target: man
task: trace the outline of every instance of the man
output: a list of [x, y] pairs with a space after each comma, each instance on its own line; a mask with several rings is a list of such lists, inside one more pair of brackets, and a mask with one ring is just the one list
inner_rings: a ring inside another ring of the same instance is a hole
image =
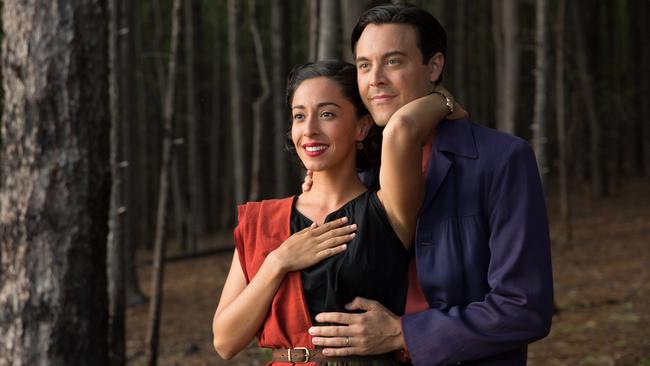
[[[427, 303], [427, 310], [397, 317], [372, 300], [357, 298], [347, 306], [348, 310], [363, 310], [363, 313], [322, 313], [316, 316], [319, 322], [337, 323], [342, 325], [311, 327], [310, 332], [314, 345], [325, 347], [324, 354], [331, 356], [366, 355], [405, 350], [415, 365], [434, 365], [471, 363], [481, 365], [526, 365], [527, 344], [547, 335], [550, 328], [552, 308], [552, 278], [547, 218], [543, 193], [532, 148], [521, 139], [462, 120], [440, 123], [430, 153], [426, 155], [426, 194], [419, 218], [415, 246], [418, 279]], [[359, 91], [377, 124], [384, 125], [395, 111], [408, 102], [432, 92], [442, 78], [446, 48], [446, 32], [429, 13], [414, 6], [401, 4], [374, 7], [361, 16], [352, 34], [352, 48], [358, 70]]]

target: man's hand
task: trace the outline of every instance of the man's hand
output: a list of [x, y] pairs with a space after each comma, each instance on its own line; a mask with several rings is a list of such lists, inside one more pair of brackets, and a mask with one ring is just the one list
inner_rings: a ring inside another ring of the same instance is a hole
[[312, 177], [313, 173], [311, 170], [307, 170], [307, 173], [304, 179], [304, 181], [302, 185], [302, 191], [305, 192], [310, 191], [313, 184], [313, 180]]
[[400, 318], [393, 314], [379, 303], [368, 299], [357, 297], [351, 303], [346, 305], [346, 310], [365, 310], [365, 312], [357, 314], [347, 313], [321, 313], [316, 316], [316, 321], [343, 324], [339, 326], [314, 326], [309, 329], [313, 344], [318, 346], [329, 347], [323, 349], [323, 355], [330, 356], [368, 355], [382, 354], [405, 348]]

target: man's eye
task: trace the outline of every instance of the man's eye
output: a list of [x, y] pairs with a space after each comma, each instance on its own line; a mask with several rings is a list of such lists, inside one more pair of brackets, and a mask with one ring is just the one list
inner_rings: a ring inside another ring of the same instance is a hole
[[392, 65], [399, 65], [400, 63], [400, 61], [396, 59], [389, 59], [387, 62], [387, 64]]
[[369, 68], [369, 63], [359, 63], [357, 67], [362, 70]]

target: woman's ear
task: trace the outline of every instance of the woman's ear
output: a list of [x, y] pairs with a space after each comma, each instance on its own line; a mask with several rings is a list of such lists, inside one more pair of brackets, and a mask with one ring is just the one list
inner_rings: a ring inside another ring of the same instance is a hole
[[370, 129], [374, 123], [374, 121], [369, 113], [364, 116], [362, 117], [361, 118], [358, 123], [357, 133], [356, 140], [359, 141], [363, 141], [366, 137], [370, 130]]
[[437, 52], [430, 58], [427, 64], [430, 74], [430, 80], [433, 84], [438, 80], [444, 68], [445, 61], [445, 57], [441, 52]]

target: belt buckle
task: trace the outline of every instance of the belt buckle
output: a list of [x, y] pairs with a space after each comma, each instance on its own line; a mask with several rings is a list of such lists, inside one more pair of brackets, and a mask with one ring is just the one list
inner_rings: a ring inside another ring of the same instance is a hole
[[[297, 348], [289, 349], [287, 350], [288, 356], [288, 360], [289, 362], [300, 363], [305, 363], [309, 362], [310, 357], [310, 353], [308, 349], [305, 347], [295, 347]], [[292, 351], [294, 351], [295, 350], [303, 350], [304, 352], [304, 360], [296, 360], [292, 359]]]

